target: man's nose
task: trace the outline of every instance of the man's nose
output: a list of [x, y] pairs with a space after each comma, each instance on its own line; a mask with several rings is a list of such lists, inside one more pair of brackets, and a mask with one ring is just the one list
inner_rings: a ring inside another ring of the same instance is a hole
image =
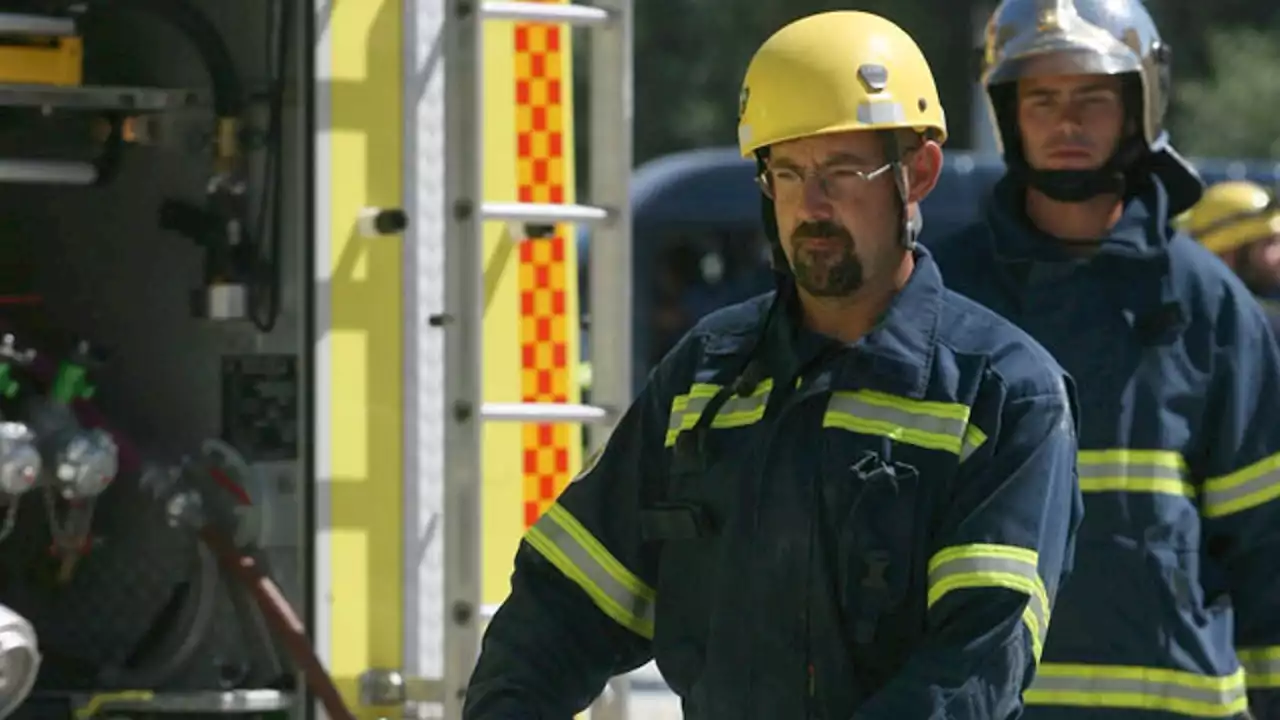
[[1063, 108], [1058, 120], [1058, 124], [1059, 128], [1070, 131], [1073, 136], [1082, 126], [1082, 108], [1073, 103], [1068, 103]]
[[806, 218], [830, 218], [833, 212], [832, 199], [825, 183], [820, 176], [815, 175], [804, 178], [801, 208], [802, 212]]

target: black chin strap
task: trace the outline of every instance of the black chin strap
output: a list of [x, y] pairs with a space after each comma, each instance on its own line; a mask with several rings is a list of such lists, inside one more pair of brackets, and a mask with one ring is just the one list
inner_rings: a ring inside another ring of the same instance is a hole
[[907, 171], [902, 161], [905, 155], [898, 133], [886, 132], [882, 134], [886, 161], [891, 165], [890, 170], [898, 193], [900, 222], [898, 231], [900, 243], [905, 250], [912, 251], [916, 246], [920, 224], [912, 222], [908, 203], [909, 193]]
[[1120, 173], [1105, 173], [1098, 170], [1038, 170], [1025, 168], [1017, 175], [1029, 187], [1034, 188], [1055, 201], [1067, 203], [1082, 203], [1099, 196], [1110, 195], [1123, 196], [1125, 189], [1124, 175]]
[[[760, 195], [761, 221], [764, 232], [770, 246], [772, 267], [781, 288], [782, 281], [790, 279], [792, 275], [789, 263], [783, 250], [780, 237], [778, 231], [776, 215], [772, 201], [762, 191]], [[763, 173], [765, 169], [764, 157], [757, 154], [757, 175]]]
[[1068, 203], [1081, 203], [1103, 195], [1125, 196], [1130, 187], [1129, 176], [1139, 169], [1141, 157], [1144, 153], [1144, 142], [1131, 136], [1101, 168], [1088, 170], [1044, 170], [1031, 168], [1019, 152], [1016, 162], [1011, 164], [1011, 169], [1024, 184], [1038, 190], [1053, 200]]

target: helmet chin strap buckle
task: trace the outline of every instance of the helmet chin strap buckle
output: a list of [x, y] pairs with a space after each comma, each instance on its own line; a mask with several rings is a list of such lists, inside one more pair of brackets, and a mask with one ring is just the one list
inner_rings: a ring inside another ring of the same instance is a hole
[[918, 211], [914, 219], [910, 212], [908, 202], [909, 191], [906, 176], [906, 170], [900, 159], [894, 162], [893, 172], [898, 193], [900, 221], [899, 226], [899, 241], [903, 248], [910, 252], [916, 248], [919, 231], [923, 223], [916, 220], [921, 216]]
[[899, 203], [898, 211], [900, 219], [898, 232], [900, 245], [909, 251], [915, 250], [919, 229], [922, 224], [911, 217], [908, 205], [909, 191], [906, 169], [902, 161], [905, 156], [900, 137], [892, 131], [883, 131], [882, 136], [886, 160], [892, 164], [892, 175], [897, 191]]

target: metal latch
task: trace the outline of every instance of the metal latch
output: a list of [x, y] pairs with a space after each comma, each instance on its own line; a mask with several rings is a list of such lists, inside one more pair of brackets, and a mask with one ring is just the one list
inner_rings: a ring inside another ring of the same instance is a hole
[[359, 692], [361, 705], [371, 707], [402, 706], [412, 703], [443, 703], [445, 699], [445, 689], [443, 680], [405, 676], [401, 671], [393, 669], [370, 669], [361, 674], [359, 681]]

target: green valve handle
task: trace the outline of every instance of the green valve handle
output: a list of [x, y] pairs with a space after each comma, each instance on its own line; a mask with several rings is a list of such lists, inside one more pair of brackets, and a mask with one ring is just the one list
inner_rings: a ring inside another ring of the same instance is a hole
[[88, 381], [88, 369], [83, 365], [70, 361], [65, 361], [60, 365], [55, 378], [51, 395], [53, 400], [60, 404], [67, 405], [79, 399], [89, 399], [93, 396], [95, 389]]
[[13, 397], [22, 389], [19, 381], [14, 377], [12, 372], [14, 364], [23, 365], [28, 365], [33, 361], [35, 354], [34, 349], [19, 350], [14, 334], [5, 334], [0, 339], [0, 395], [9, 398]]
[[7, 398], [14, 398], [20, 389], [19, 383], [11, 376], [11, 366], [9, 362], [0, 362], [0, 394]]
[[66, 406], [77, 400], [93, 398], [96, 388], [89, 382], [90, 370], [98, 365], [98, 359], [95, 348], [87, 341], [81, 340], [76, 343], [74, 348], [60, 365], [55, 376], [50, 394], [52, 402]]

